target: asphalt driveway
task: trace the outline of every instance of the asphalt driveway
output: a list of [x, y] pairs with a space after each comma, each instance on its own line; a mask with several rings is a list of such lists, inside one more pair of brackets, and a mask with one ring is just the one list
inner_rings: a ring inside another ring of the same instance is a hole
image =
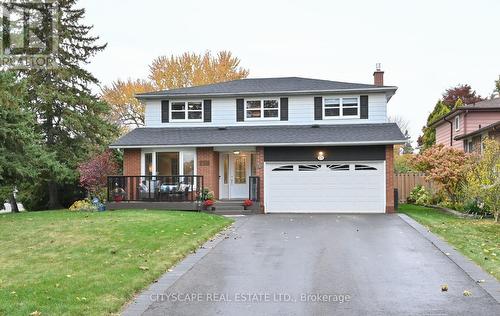
[[[144, 314], [149, 315], [323, 315], [331, 314], [374, 315], [407, 314], [430, 315], [489, 315], [500, 314], [499, 304], [452, 261], [421, 235], [397, 216], [396, 215], [255, 215], [240, 219], [240, 225], [167, 290], [152, 299], [153, 303]], [[447, 283], [449, 290], [443, 293], [440, 287]], [[470, 291], [472, 296], [463, 296], [464, 290]]]

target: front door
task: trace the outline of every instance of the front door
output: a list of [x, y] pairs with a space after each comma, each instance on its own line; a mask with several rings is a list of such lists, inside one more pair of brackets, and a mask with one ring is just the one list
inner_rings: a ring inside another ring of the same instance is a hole
[[220, 186], [220, 197], [224, 199], [240, 199], [247, 198], [249, 186], [248, 182], [250, 174], [250, 153], [241, 153], [237, 154], [229, 153], [221, 153], [220, 178], [221, 181]]

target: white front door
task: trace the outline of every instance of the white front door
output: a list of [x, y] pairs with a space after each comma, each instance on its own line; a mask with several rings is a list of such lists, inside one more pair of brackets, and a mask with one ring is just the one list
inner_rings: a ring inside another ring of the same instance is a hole
[[242, 153], [238, 154], [228, 153], [221, 153], [220, 158], [220, 198], [225, 199], [239, 199], [248, 198], [249, 183], [250, 169], [250, 161], [251, 157], [250, 153]]

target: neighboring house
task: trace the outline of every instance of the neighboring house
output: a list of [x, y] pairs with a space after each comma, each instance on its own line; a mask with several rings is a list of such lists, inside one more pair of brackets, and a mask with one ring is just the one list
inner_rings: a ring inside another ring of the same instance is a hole
[[482, 101], [472, 105], [466, 105], [453, 110], [430, 125], [436, 128], [436, 143], [451, 147], [468, 152], [482, 153], [482, 139], [485, 137], [490, 137], [500, 141], [500, 98], [493, 99]]
[[202, 186], [212, 191], [217, 200], [237, 200], [250, 199], [256, 202], [262, 212], [363, 212], [381, 213], [394, 211], [393, 169], [393, 144], [404, 144], [405, 138], [396, 124], [387, 122], [387, 104], [396, 91], [396, 86], [383, 86], [383, 71], [374, 72], [375, 84], [360, 84], [293, 77], [238, 80], [201, 86], [138, 94], [137, 98], [145, 102], [145, 127], [135, 129], [118, 140], [110, 147], [124, 149], [124, 177], [110, 177], [110, 185], [126, 192], [119, 200], [162, 202], [162, 207], [187, 208], [178, 202], [194, 203]]

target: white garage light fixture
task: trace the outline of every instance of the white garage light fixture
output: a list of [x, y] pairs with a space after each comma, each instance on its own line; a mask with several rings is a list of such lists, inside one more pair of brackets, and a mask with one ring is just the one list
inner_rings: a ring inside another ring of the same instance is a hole
[[321, 150], [319, 153], [318, 151], [318, 155], [317, 158], [319, 161], [323, 161], [325, 158], [324, 154]]
[[233, 152], [234, 155], [239, 155], [240, 153], [240, 151], [236, 150], [234, 151]]

